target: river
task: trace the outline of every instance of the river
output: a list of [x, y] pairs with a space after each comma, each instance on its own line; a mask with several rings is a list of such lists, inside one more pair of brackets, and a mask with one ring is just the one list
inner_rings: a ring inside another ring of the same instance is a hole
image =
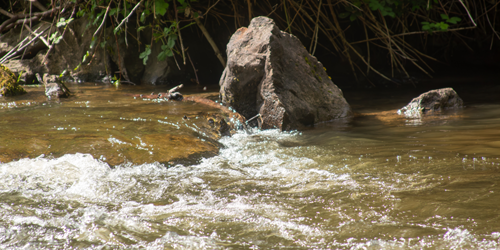
[[[403, 106], [421, 91], [346, 91], [346, 97], [357, 115], [351, 119], [320, 125], [303, 131], [281, 132], [274, 130], [241, 132], [215, 140], [202, 128], [203, 112], [217, 112], [192, 102], [166, 102], [132, 97], [127, 94], [166, 91], [142, 87], [82, 84], [69, 86], [76, 95], [67, 99], [47, 101], [40, 88], [30, 88], [27, 96], [0, 99], [0, 248], [7, 249], [344, 249], [500, 249], [500, 103], [497, 99], [499, 88], [490, 85], [475, 93], [466, 86], [457, 89], [467, 108], [422, 119], [405, 119], [394, 115], [394, 110]], [[202, 91], [194, 88], [182, 91], [189, 94]], [[488, 93], [489, 99], [479, 93]]]

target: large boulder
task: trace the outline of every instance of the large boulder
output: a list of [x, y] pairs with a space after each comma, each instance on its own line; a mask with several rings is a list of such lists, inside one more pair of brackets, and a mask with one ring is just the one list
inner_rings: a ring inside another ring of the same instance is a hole
[[315, 57], [310, 55], [298, 39], [293, 35], [280, 31], [272, 19], [265, 17], [255, 17], [251, 22], [248, 28], [242, 27], [233, 34], [227, 46], [227, 65], [220, 80], [220, 99], [223, 104], [233, 108], [248, 120], [259, 114], [258, 124], [262, 129], [277, 128], [283, 130], [290, 130], [352, 115], [349, 105], [344, 98], [342, 92], [330, 79], [323, 66]]
[[441, 89], [433, 90], [426, 92], [415, 98], [409, 103], [398, 111], [398, 114], [403, 115], [407, 117], [413, 117], [418, 118], [424, 113], [431, 111], [439, 111], [444, 109], [459, 108], [463, 108], [463, 101], [458, 95], [452, 88], [443, 88]]

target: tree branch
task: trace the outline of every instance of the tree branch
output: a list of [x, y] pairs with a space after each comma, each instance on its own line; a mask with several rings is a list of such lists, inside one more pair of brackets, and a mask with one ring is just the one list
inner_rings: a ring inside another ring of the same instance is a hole
[[115, 32], [117, 32], [120, 27], [124, 24], [136, 9], [142, 2], [144, 0], [141, 0], [131, 11], [127, 17], [125, 17], [115, 29]]
[[[37, 21], [63, 8], [63, 6], [59, 6], [54, 8], [47, 11], [42, 12], [38, 12], [30, 14], [20, 14], [12, 15], [12, 17], [8, 20], [4, 22], [0, 25], [0, 33], [1, 33], [12, 28], [17, 25], [25, 23], [31, 21]], [[6, 13], [4, 13], [0, 11], [0, 13], [4, 14]], [[26, 19], [21, 19], [21, 18], [25, 18]]]
[[42, 11], [47, 11], [48, 9], [46, 8], [36, 0], [31, 2], [33, 3], [32, 4], [36, 7]]
[[15, 15], [8, 12], [1, 8], [0, 9], [0, 13], [9, 17], [9, 18], [13, 18]]

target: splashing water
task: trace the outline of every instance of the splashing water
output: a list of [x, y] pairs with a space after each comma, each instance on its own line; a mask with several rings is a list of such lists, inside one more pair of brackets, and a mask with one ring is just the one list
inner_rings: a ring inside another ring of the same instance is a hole
[[[221, 149], [215, 156], [206, 156], [188, 164], [168, 164], [146, 160], [142, 163], [127, 162], [110, 166], [105, 160], [89, 153], [48, 154], [0, 163], [0, 249], [62, 249], [75, 248], [98, 249], [272, 249], [283, 248], [306, 249], [494, 249], [500, 247], [500, 181], [499, 172], [500, 110], [498, 105], [482, 105], [460, 113], [460, 119], [424, 123], [418, 126], [388, 122], [375, 116], [362, 117], [345, 126], [322, 126], [301, 132], [279, 132], [275, 130], [244, 132], [220, 139]], [[107, 126], [169, 126], [168, 121], [188, 131], [198, 131], [197, 127], [167, 118], [161, 124], [147, 115], [130, 113], [128, 117], [145, 119], [136, 121], [117, 119]], [[112, 150], [127, 146], [154, 148], [154, 143], [146, 143], [143, 134], [135, 141], [124, 136], [127, 130], [114, 130], [104, 135]], [[84, 112], [91, 112], [92, 105], [104, 112], [101, 104], [92, 101], [80, 103]]]

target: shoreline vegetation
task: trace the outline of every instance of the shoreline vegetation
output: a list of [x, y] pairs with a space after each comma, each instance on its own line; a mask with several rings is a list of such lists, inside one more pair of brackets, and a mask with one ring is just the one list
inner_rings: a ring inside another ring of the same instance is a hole
[[[496, 29], [499, 21], [496, 14], [499, 3], [494, 1], [389, 0], [286, 0], [264, 1], [208, 0], [94, 0], [90, 1], [72, 0], [50, 1], [46, 0], [30, 1], [10, 0], [0, 8], [0, 34], [5, 37], [8, 32], [16, 33], [19, 39], [16, 44], [9, 40], [8, 50], [0, 51], [0, 63], [30, 57], [27, 53], [36, 42], [38, 47], [45, 47], [39, 63], [46, 65], [51, 54], [63, 54], [57, 44], [68, 43], [67, 35], [73, 36], [77, 40], [85, 34], [78, 34], [70, 24], [81, 18], [87, 19], [84, 29], [86, 36], [92, 36], [81, 52], [74, 53], [80, 63], [65, 62], [65, 67], [59, 67], [61, 77], [66, 74], [74, 75], [81, 71], [86, 71], [85, 67], [101, 59], [98, 54], [102, 51], [110, 57], [114, 57], [115, 67], [104, 64], [104, 70], [109, 82], [135, 83], [132, 70], [127, 67], [125, 58], [120, 58], [131, 43], [137, 42], [135, 59], [147, 65], [149, 61], [168, 61], [172, 71], [191, 71], [193, 83], [200, 83], [197, 64], [203, 59], [210, 62], [219, 61], [220, 67], [225, 67], [225, 45], [230, 35], [237, 29], [247, 25], [253, 17], [262, 15], [272, 17], [281, 29], [298, 37], [312, 56], [318, 53], [336, 56], [335, 62], [349, 69], [352, 77], [366, 80], [375, 87], [374, 77], [398, 84], [396, 78], [411, 78], [414, 71], [432, 78], [434, 65], [449, 64], [452, 59], [488, 61], [480, 56], [498, 52], [500, 37]], [[193, 45], [208, 43], [212, 51], [199, 52]]]

